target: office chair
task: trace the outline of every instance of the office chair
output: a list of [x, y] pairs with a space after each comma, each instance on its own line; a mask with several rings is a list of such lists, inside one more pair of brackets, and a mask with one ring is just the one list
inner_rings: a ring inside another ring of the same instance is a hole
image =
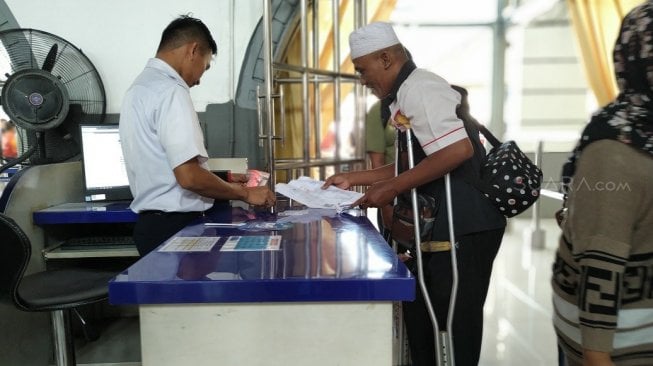
[[74, 344], [70, 319], [71, 313], [76, 307], [103, 301], [108, 297], [108, 281], [117, 273], [95, 270], [68, 268], [24, 275], [31, 256], [31, 245], [30, 240], [14, 220], [0, 213], [0, 300], [7, 302], [10, 300], [18, 309], [29, 312], [40, 312], [47, 311], [51, 314], [56, 366], [75, 365], [75, 357]]

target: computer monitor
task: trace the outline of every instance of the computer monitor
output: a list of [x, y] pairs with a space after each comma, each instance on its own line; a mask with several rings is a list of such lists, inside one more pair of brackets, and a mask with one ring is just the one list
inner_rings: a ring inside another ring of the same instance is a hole
[[127, 176], [125, 163], [121, 147], [118, 124], [80, 124], [81, 135], [83, 166], [83, 175], [85, 195], [85, 201], [104, 201], [131, 200], [132, 197]]

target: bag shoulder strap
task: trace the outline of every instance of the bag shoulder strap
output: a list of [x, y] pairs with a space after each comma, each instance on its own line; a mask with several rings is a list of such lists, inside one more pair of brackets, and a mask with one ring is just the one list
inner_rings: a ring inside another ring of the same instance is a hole
[[[460, 104], [456, 108], [456, 116], [463, 121], [467, 131], [474, 130], [481, 132], [494, 148], [499, 146], [503, 143], [498, 139], [482, 124], [477, 121], [470, 113], [470, 107], [468, 97], [468, 93], [466, 89], [457, 85], [451, 85], [451, 88], [458, 92], [460, 94], [461, 98]], [[473, 129], [469, 128], [471, 126], [475, 127]]]
[[474, 187], [481, 192], [483, 192], [487, 189], [486, 184], [483, 183], [480, 176], [482, 168], [487, 160], [487, 154], [480, 139], [479, 133], [482, 133], [493, 147], [501, 146], [501, 142], [483, 125], [479, 122], [460, 106], [456, 111], [457, 117], [462, 120], [463, 124], [474, 149], [474, 155], [473, 159], [477, 161], [473, 163], [475, 172], [470, 174], [465, 174], [462, 179]]
[[459, 116], [464, 122], [473, 123], [476, 127], [484, 136], [493, 147], [498, 147], [503, 143], [493, 135], [486, 127], [471, 116]]

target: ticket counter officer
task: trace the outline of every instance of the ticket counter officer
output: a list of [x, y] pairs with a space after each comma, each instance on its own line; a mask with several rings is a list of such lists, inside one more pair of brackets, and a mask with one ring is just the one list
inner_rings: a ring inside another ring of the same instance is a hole
[[201, 76], [210, 66], [213, 56], [217, 54], [217, 45], [205, 24], [199, 19], [184, 15], [172, 21], [164, 30], [155, 57], [149, 60], [126, 93], [121, 110], [120, 123], [120, 135], [130, 186], [134, 199], [130, 207], [138, 216], [134, 231], [134, 241], [141, 256], [145, 255], [211, 207], [216, 199], [228, 200], [232, 199], [241, 200], [253, 205], [274, 205], [275, 197], [268, 187], [247, 187], [237, 182], [226, 182], [210, 172], [206, 163], [208, 155], [204, 146], [204, 137], [188, 89], [199, 84]]

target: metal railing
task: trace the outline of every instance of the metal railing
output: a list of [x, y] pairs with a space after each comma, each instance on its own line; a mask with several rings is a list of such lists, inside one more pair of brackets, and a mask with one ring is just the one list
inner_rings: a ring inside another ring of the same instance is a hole
[[[258, 97], [257, 114], [259, 121], [259, 139], [265, 152], [265, 160], [271, 176], [270, 185], [274, 189], [278, 171], [286, 171], [289, 177], [298, 174], [309, 175], [312, 168], [319, 168], [321, 179], [325, 178], [326, 167], [333, 166], [334, 170], [363, 168], [365, 163], [364, 149], [357, 151], [354, 157], [341, 158], [341, 83], [358, 83], [358, 76], [340, 72], [340, 1], [332, 1], [332, 42], [333, 61], [332, 70], [324, 70], [316, 67], [320, 56], [319, 38], [319, 1], [300, 0], [299, 36], [300, 40], [300, 64], [296, 65], [277, 62], [274, 58], [272, 47], [272, 9], [271, 0], [263, 0], [264, 70], [265, 79], [262, 87], [257, 90]], [[287, 160], [278, 159], [275, 149], [275, 142], [288, 143], [284, 141], [286, 118], [284, 99], [289, 99], [289, 95], [283, 96], [283, 84], [301, 84], [301, 114], [303, 130], [301, 157]], [[322, 98], [320, 88], [321, 84], [333, 84], [333, 101], [335, 145], [334, 158], [324, 159], [320, 150], [322, 120], [320, 111]], [[366, 6], [364, 0], [355, 0], [353, 4], [354, 8], [354, 28], [363, 25], [366, 18]], [[355, 118], [362, 120], [364, 116], [364, 92], [362, 88], [354, 86], [355, 100]], [[308, 27], [309, 3], [312, 11], [312, 38]], [[280, 77], [278, 71], [283, 71], [294, 75]], [[309, 50], [313, 50], [312, 59], [312, 68], [309, 64]], [[354, 128], [362, 127], [362, 123], [354, 123]], [[279, 121], [275, 121], [275, 111], [279, 111], [278, 115]], [[314, 104], [313, 111], [310, 107], [311, 96]], [[280, 126], [279, 135], [275, 129], [275, 125]], [[314, 87], [312, 95], [309, 88], [312, 83]]]
[[[530, 232], [528, 233], [530, 237], [530, 244], [533, 249], [543, 249], [545, 246], [546, 233], [541, 226], [541, 197], [543, 196], [555, 199], [562, 202], [564, 197], [562, 193], [542, 188], [540, 191], [540, 198], [532, 205], [532, 214]], [[543, 153], [543, 141], [539, 140], [537, 144], [537, 148], [535, 154], [535, 162], [538, 167], [542, 167]]]

